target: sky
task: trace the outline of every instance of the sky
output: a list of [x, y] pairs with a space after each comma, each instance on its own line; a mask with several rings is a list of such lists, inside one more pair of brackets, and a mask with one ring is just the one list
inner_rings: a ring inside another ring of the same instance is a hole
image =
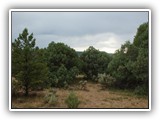
[[19, 33], [22, 33], [23, 29], [27, 27], [29, 34], [32, 33], [36, 39], [36, 46], [43, 48], [48, 46], [51, 41], [58, 42], [62, 42], [73, 48], [77, 51], [82, 51], [86, 50], [90, 45], [97, 49], [101, 51], [105, 51], [109, 53], [113, 53], [120, 48], [122, 44], [129, 40], [129, 41], [133, 42], [134, 37], [136, 34], [137, 28], [143, 23], [148, 21], [148, 12], [106, 12], [51, 12], [19, 12], [15, 11], [17, 12], [12, 12], [12, 42], [19, 36]]

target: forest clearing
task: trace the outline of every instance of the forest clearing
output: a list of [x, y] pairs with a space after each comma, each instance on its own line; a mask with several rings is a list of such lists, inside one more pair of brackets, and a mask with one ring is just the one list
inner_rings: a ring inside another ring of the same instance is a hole
[[46, 92], [47, 94], [47, 90], [33, 91], [31, 91], [29, 96], [27, 97], [25, 97], [21, 92], [19, 97], [14, 97], [12, 100], [12, 108], [26, 108], [30, 109], [35, 108], [68, 108], [66, 102], [65, 104], [65, 100], [72, 90], [76, 94], [80, 102], [78, 108], [145, 108], [143, 109], [148, 108], [148, 100], [147, 96], [138, 96], [134, 94], [133, 93], [133, 92], [127, 90], [125, 91], [121, 90], [109, 89], [103, 90], [100, 84], [90, 82], [86, 84], [86, 89], [84, 90], [79, 89], [79, 84], [72, 85], [72, 86], [67, 89], [61, 88], [56, 88], [55, 87], [57, 100], [55, 105], [51, 105], [45, 102], [44, 103]]

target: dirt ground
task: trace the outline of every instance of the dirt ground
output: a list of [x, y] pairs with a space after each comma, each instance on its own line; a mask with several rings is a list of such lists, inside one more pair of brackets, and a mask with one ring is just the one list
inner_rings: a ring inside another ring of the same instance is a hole
[[86, 88], [86, 90], [82, 90], [78, 89], [78, 86], [72, 86], [68, 89], [67, 90], [63, 89], [56, 89], [57, 102], [55, 106], [51, 106], [45, 103], [44, 102], [44, 97], [46, 93], [46, 91], [41, 91], [31, 92], [29, 97], [24, 97], [24, 96], [13, 98], [12, 99], [12, 108], [67, 108], [67, 105], [65, 104], [65, 100], [71, 91], [74, 91], [80, 101], [79, 107], [77, 108], [148, 108], [148, 101], [147, 97], [141, 97], [137, 96], [132, 93], [124, 91], [112, 90], [102, 90], [100, 84], [91, 83], [87, 83]]

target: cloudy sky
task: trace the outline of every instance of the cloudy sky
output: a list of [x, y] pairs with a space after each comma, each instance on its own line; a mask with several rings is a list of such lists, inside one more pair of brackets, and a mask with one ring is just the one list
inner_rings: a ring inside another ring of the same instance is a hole
[[22, 32], [24, 28], [28, 28], [29, 32], [29, 33], [33, 33], [35, 38], [36, 38], [36, 45], [40, 47], [41, 48], [47, 47], [48, 45], [51, 41], [58, 42], [62, 42], [68, 45], [78, 51], [82, 51], [86, 49], [90, 46], [93, 46], [101, 51], [105, 51], [109, 53], [114, 53], [115, 51], [116, 50], [120, 48], [121, 44], [123, 44], [128, 40], [132, 42], [137, 30], [138, 26], [143, 23], [148, 21], [148, 12], [12, 12], [12, 40], [16, 39], [21, 32]]

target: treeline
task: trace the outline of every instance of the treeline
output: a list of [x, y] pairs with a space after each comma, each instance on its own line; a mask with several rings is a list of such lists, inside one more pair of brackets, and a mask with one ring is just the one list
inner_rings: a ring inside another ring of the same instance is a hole
[[28, 95], [30, 90], [47, 88], [52, 87], [65, 87], [76, 82], [76, 76], [80, 74], [84, 75], [87, 79], [95, 82], [99, 82], [103, 84], [107, 87], [112, 87], [122, 89], [129, 89], [133, 90], [138, 94], [143, 94], [143, 95], [148, 93], [149, 68], [148, 47], [148, 23], [143, 23], [145, 24], [140, 25], [134, 38], [133, 43], [131, 43], [128, 41], [124, 44], [112, 55], [105, 52], [100, 51], [91, 46], [86, 50], [80, 54], [79, 54], [73, 49], [63, 43], [59, 43], [51, 42], [47, 48], [39, 48], [34, 45], [36, 40], [33, 36], [33, 33], [31, 34], [28, 33], [28, 29], [25, 28], [19, 36], [12, 44], [12, 78], [16, 79], [12, 81], [12, 94], [15, 89], [22, 89], [25, 91], [25, 95]]

